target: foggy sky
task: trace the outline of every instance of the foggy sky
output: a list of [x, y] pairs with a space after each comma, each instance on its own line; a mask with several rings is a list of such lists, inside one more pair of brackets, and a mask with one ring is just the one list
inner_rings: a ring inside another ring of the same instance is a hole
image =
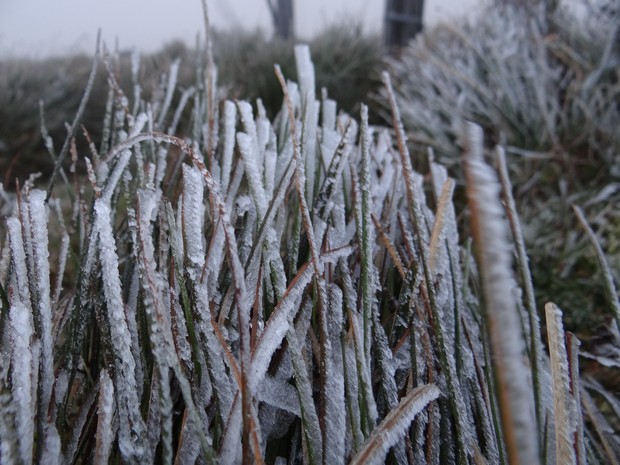
[[[146, 52], [158, 50], [164, 42], [179, 38], [190, 44], [194, 43], [197, 33], [204, 34], [201, 0], [0, 0], [0, 58], [25, 56], [40, 57], [79, 51], [94, 53], [97, 29], [101, 27], [104, 41], [112, 47], [117, 39], [121, 49], [135, 48]], [[384, 0], [295, 0], [295, 24], [297, 35], [301, 39], [310, 37], [327, 25], [340, 22], [344, 19], [362, 23], [366, 31], [380, 32], [384, 13]], [[259, 28], [270, 34], [272, 29], [266, 0], [208, 0], [210, 19], [216, 29], [240, 28], [253, 29]], [[428, 24], [472, 10], [482, 0], [426, 0], [424, 22]]]

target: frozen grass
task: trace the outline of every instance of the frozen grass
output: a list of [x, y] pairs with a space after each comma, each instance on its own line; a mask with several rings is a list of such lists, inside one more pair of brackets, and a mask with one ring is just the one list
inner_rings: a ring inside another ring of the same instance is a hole
[[[589, 246], [572, 211], [571, 204], [581, 205], [589, 222], [599, 230], [616, 278], [620, 263], [618, 243], [620, 219], [618, 214], [620, 163], [620, 109], [617, 104], [620, 97], [619, 75], [620, 51], [618, 47], [620, 12], [614, 0], [580, 0], [552, 2], [525, 2], [527, 8], [514, 2], [492, 2], [486, 11], [469, 23], [439, 26], [422, 34], [389, 65], [411, 144], [420, 152], [432, 146], [437, 160], [455, 168], [452, 173], [460, 180], [456, 167], [464, 142], [462, 137], [466, 121], [473, 121], [485, 128], [485, 147], [490, 148], [499, 143], [505, 147], [506, 159], [514, 182], [516, 203], [525, 224], [523, 235], [531, 256], [537, 297], [541, 300], [554, 299], [567, 310], [570, 328], [580, 330], [600, 324], [605, 318], [605, 289]], [[389, 111], [382, 91], [379, 102]], [[544, 5], [558, 5], [556, 10], [545, 10]], [[586, 294], [580, 291], [585, 287], [591, 290]]]
[[[160, 91], [147, 100], [137, 78], [129, 95], [112, 75], [101, 143], [81, 152], [68, 142], [71, 163], [88, 167], [88, 178], [59, 168], [50, 199], [28, 181], [17, 195], [14, 212], [2, 223], [0, 261], [0, 461], [27, 463], [196, 463], [443, 463], [576, 463], [618, 460], [618, 442], [593, 395], [612, 408], [613, 421], [619, 420], [615, 395], [591, 381], [581, 383], [576, 362], [578, 341], [570, 334], [565, 344], [559, 308], [548, 306], [551, 358], [542, 353], [536, 311], [518, 219], [510, 201], [506, 212], [500, 198], [511, 199], [505, 169], [498, 174], [485, 162], [481, 128], [468, 125], [464, 161], [477, 261], [459, 234], [452, 196], [455, 183], [442, 165], [431, 161], [426, 177], [414, 170], [389, 77], [384, 76], [394, 129], [370, 125], [365, 105], [359, 119], [339, 112], [333, 100], [315, 97], [313, 67], [307, 47], [295, 48], [299, 84], [289, 81], [277, 66], [273, 78], [285, 96], [281, 112], [270, 121], [263, 107], [236, 100], [213, 106], [213, 68], [199, 66], [191, 97], [174, 102], [179, 93], [172, 68]], [[186, 103], [192, 132], [184, 139], [166, 133]], [[525, 299], [519, 291], [511, 261], [515, 244]], [[64, 247], [54, 256], [52, 230], [61, 230]], [[73, 263], [76, 280], [62, 280], [67, 261]], [[103, 59], [110, 73], [114, 56]]]
[[[34, 60], [9, 59], [0, 61], [0, 182], [12, 187], [16, 178], [23, 180], [35, 170], [48, 176], [54, 163], [42, 141], [41, 121], [39, 117], [39, 100], [43, 105], [46, 127], [56, 144], [61, 144], [66, 135], [65, 123], [74, 119], [93, 61], [85, 55]], [[218, 66], [219, 87], [224, 90], [217, 98], [244, 99], [254, 103], [260, 97], [270, 119], [276, 115], [282, 103], [282, 94], [278, 81], [273, 79], [273, 64], [279, 62], [286, 76], [295, 73], [295, 60], [291, 44], [277, 39], [270, 39], [260, 32], [234, 32], [213, 33], [213, 54]], [[359, 25], [343, 21], [327, 28], [309, 41], [316, 57], [315, 68], [318, 90], [325, 87], [342, 108], [349, 112], [359, 112], [359, 106], [377, 86], [383, 57], [380, 38], [363, 33]], [[112, 57], [111, 64], [116, 79], [135, 103], [136, 79], [140, 81], [140, 98], [159, 100], [165, 92], [167, 77], [173, 63], [178, 61], [177, 92], [172, 95], [172, 106], [177, 107], [182, 97], [193, 101], [198, 61], [205, 61], [193, 45], [174, 40], [150, 55], [125, 50]], [[106, 73], [98, 73], [82, 123], [98, 146], [101, 142], [107, 90]], [[188, 112], [180, 112], [177, 124], [166, 127], [166, 132], [184, 136], [192, 132]], [[80, 150], [89, 148], [79, 136], [76, 141]]]

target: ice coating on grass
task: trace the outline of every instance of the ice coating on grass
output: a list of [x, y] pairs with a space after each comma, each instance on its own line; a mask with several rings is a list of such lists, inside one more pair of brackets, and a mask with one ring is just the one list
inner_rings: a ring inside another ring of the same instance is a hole
[[267, 118], [265, 113], [266, 111], [259, 98], [257, 103], [259, 110], [259, 115], [256, 121], [257, 138], [258, 148], [260, 153], [260, 157], [264, 162], [264, 154], [267, 147], [270, 141], [273, 130], [270, 122]]
[[536, 435], [532, 387], [528, 382], [530, 370], [523, 361], [525, 351], [516, 304], [514, 300], [511, 251], [508, 240], [508, 229], [499, 199], [500, 187], [497, 177], [490, 167], [483, 162], [482, 147], [482, 129], [474, 124], [468, 124], [466, 132], [467, 148], [465, 155], [465, 168], [469, 202], [474, 220], [474, 236], [480, 249], [479, 253], [480, 269], [488, 313], [490, 338], [494, 362], [498, 368], [499, 392], [500, 401], [508, 411], [502, 417], [506, 433], [513, 436], [513, 448], [508, 452], [522, 463], [534, 464], [539, 463], [538, 442]]
[[176, 87], [176, 83], [181, 60], [178, 58], [171, 63], [169, 72], [168, 77], [168, 81], [166, 87], [166, 92], [162, 108], [160, 109], [159, 116], [157, 123], [157, 127], [159, 130], [163, 130], [164, 121], [172, 100]]
[[221, 182], [221, 186], [223, 194], [227, 194], [232, 167], [232, 161], [235, 142], [237, 106], [232, 102], [227, 100], [224, 104], [223, 116], [224, 126], [224, 131], [222, 149]]
[[209, 371], [219, 403], [220, 411], [223, 418], [227, 418], [230, 414], [233, 401], [233, 384], [226, 370], [225, 361], [227, 360], [220, 342], [217, 338], [213, 326], [213, 321], [210, 314], [207, 290], [204, 285], [197, 285], [195, 289], [196, 293], [196, 311], [200, 317], [196, 321], [196, 325], [202, 339], [202, 343], [209, 368]]
[[568, 363], [564, 329], [562, 321], [562, 312], [554, 303], [546, 303], [545, 309], [551, 366], [553, 390], [553, 404], [555, 419], [555, 442], [557, 463], [570, 464], [576, 464], [576, 458], [574, 444], [576, 429], [574, 400], [570, 394], [569, 379], [570, 368]]
[[340, 341], [340, 331], [342, 327], [342, 312], [343, 298], [342, 291], [334, 285], [328, 288], [328, 299], [329, 303], [328, 322], [329, 344], [324, 345], [324, 363], [326, 363], [325, 386], [324, 451], [324, 462], [331, 464], [344, 464], [345, 453], [346, 420], [345, 395], [345, 387], [343, 370], [342, 351]]
[[337, 102], [332, 99], [326, 98], [321, 101], [321, 110], [322, 127], [323, 131], [328, 130], [334, 131], [336, 127]]
[[14, 270], [14, 278], [16, 283], [15, 290], [19, 296], [19, 300], [29, 308], [31, 300], [28, 282], [28, 275], [26, 261], [26, 256], [21, 231], [21, 224], [17, 218], [13, 217], [7, 219], [7, 223], [10, 251], [11, 249], [11, 260]]
[[341, 139], [341, 135], [337, 131], [329, 129], [323, 129], [321, 133], [321, 141], [320, 146], [323, 162], [327, 167], [331, 162], [332, 158], [339, 144]]
[[267, 202], [264, 187], [261, 179], [262, 177], [258, 164], [258, 154], [254, 143], [249, 135], [244, 133], [237, 133], [237, 143], [244, 162], [245, 170], [252, 195], [257, 206], [259, 217], [264, 217], [267, 207]]
[[204, 219], [204, 205], [203, 201], [204, 193], [204, 187], [202, 175], [198, 169], [184, 164], [183, 167], [183, 185], [184, 189], [182, 206], [183, 210], [183, 228], [187, 257], [191, 264], [194, 273], [201, 269], [204, 264], [205, 256], [203, 227]]
[[362, 316], [356, 313], [350, 312], [350, 320], [353, 331], [354, 342], [357, 370], [360, 382], [359, 388], [361, 397], [365, 405], [365, 409], [368, 415], [367, 422], [372, 427], [376, 423], [378, 416], [377, 408], [372, 388], [370, 366], [370, 361], [366, 356], [363, 345], [363, 339], [361, 329], [360, 320]]
[[364, 436], [361, 427], [360, 420], [361, 422], [360, 406], [358, 401], [359, 389], [358, 382], [357, 365], [354, 345], [349, 337], [344, 341], [343, 350], [343, 358], [345, 389], [345, 399], [347, 411], [347, 432], [351, 435], [346, 439], [348, 440], [347, 449], [356, 452], [361, 446], [364, 440]]
[[[259, 143], [256, 123], [254, 120], [252, 105], [246, 101], [237, 101], [237, 105], [244, 132], [249, 136], [251, 141], [250, 148], [250, 152], [254, 154], [257, 168], [262, 171], [264, 150], [260, 149]], [[263, 172], [259, 172], [259, 180], [261, 177]]]
[[41, 329], [40, 337], [42, 342], [41, 369], [40, 381], [42, 386], [42, 392], [40, 400], [45, 408], [50, 402], [54, 378], [53, 367], [52, 314], [51, 301], [50, 274], [47, 221], [47, 214], [45, 204], [46, 192], [38, 189], [32, 191], [29, 196], [30, 205], [31, 225], [36, 284], [38, 295], [38, 307]]
[[305, 331], [303, 327], [291, 330], [288, 334], [287, 339], [292, 360], [294, 372], [294, 377], [300, 404], [302, 424], [302, 432], [305, 436], [304, 443], [311, 464], [319, 464], [323, 455], [321, 431], [312, 393], [312, 384], [308, 372], [308, 368], [303, 356], [303, 339], [305, 339]]
[[189, 341], [189, 336], [183, 313], [183, 310], [179, 301], [176, 288], [170, 288], [167, 293], [167, 298], [170, 302], [170, 306], [173, 313], [171, 316], [171, 323], [175, 348], [180, 360], [187, 366], [189, 371], [193, 371], [192, 350]]
[[270, 376], [266, 376], [263, 380], [262, 384], [257, 393], [257, 397], [260, 401], [288, 412], [300, 417], [301, 413], [298, 395], [294, 387], [286, 380]]
[[428, 403], [438, 398], [440, 394], [439, 389], [435, 386], [430, 384], [416, 388], [403, 398], [397, 407], [393, 409], [373, 432], [362, 448], [351, 461], [351, 465], [380, 465], [384, 463], [386, 454], [402, 437], [406, 431], [414, 417], [426, 407]]
[[363, 319], [362, 324], [363, 332], [364, 350], [366, 358], [370, 359], [372, 314], [376, 288], [374, 263], [373, 259], [374, 227], [371, 221], [372, 199], [370, 195], [371, 186], [370, 169], [370, 133], [368, 127], [368, 108], [362, 104], [361, 115], [362, 122], [361, 129], [361, 164], [360, 187], [361, 194], [360, 221], [361, 230], [357, 231], [360, 239], [361, 271], [362, 310]]
[[275, 178], [276, 171], [276, 167], [278, 160], [277, 150], [270, 148], [268, 148], [265, 152], [264, 181], [265, 179], [265, 193], [268, 199], [272, 197], [274, 193], [276, 179]]
[[110, 202], [115, 189], [123, 174], [132, 156], [132, 152], [129, 148], [121, 151], [120, 155], [114, 167], [107, 177], [104, 186], [102, 193], [102, 199], [109, 203]]
[[145, 308], [150, 326], [149, 336], [151, 347], [156, 363], [155, 372], [159, 386], [159, 409], [161, 417], [161, 429], [162, 453], [164, 462], [171, 462], [173, 454], [172, 445], [172, 418], [173, 404], [171, 396], [169, 380], [169, 368], [173, 370], [196, 433], [200, 438], [205, 454], [212, 455], [211, 447], [202, 427], [203, 420], [194, 403], [190, 384], [180, 366], [178, 355], [174, 350], [174, 345], [169, 314], [166, 310], [162, 295], [162, 278], [156, 269], [154, 261], [154, 247], [151, 234], [151, 217], [157, 206], [157, 194], [151, 190], [145, 189], [138, 191], [140, 215], [137, 225], [136, 238], [138, 245], [138, 255], [141, 277], [141, 282], [145, 297]]
[[316, 145], [317, 129], [319, 114], [319, 107], [318, 102], [313, 99], [306, 102], [301, 136], [301, 159], [305, 162], [306, 186], [306, 199], [312, 205], [315, 181], [316, 159]]
[[108, 319], [115, 356], [115, 385], [116, 389], [120, 431], [119, 438], [119, 447], [123, 456], [128, 460], [136, 460], [144, 456], [143, 439], [145, 435], [145, 425], [140, 413], [135, 374], [136, 369], [135, 362], [131, 349], [131, 337], [125, 316], [121, 285], [118, 267], [118, 257], [116, 251], [116, 246], [110, 221], [110, 208], [102, 198], [95, 200], [95, 228], [99, 237], [99, 249]]
[[289, 329], [289, 322], [294, 316], [299, 307], [297, 303], [302, 294], [312, 278], [313, 274], [313, 268], [307, 265], [295, 278], [275, 308], [266, 324], [263, 332], [252, 355], [252, 361], [249, 384], [251, 390], [255, 390], [264, 377], [274, 352], [280, 345], [282, 340]]
[[61, 446], [61, 440], [54, 423], [47, 423], [44, 427], [42, 453], [40, 465], [60, 465], [62, 457]]
[[294, 50], [297, 73], [302, 101], [305, 104], [310, 101], [315, 101], [315, 77], [314, 66], [311, 59], [310, 49], [307, 45], [301, 44], [295, 46]]
[[32, 453], [34, 437], [35, 419], [35, 401], [33, 397], [33, 380], [36, 380], [34, 363], [31, 342], [34, 337], [34, 326], [31, 313], [20, 300], [13, 300], [9, 312], [11, 343], [12, 387], [12, 396], [17, 410], [15, 415], [16, 427], [18, 435], [20, 456], [23, 463], [30, 464], [33, 458]]
[[115, 408], [114, 399], [114, 385], [107, 371], [103, 369], [100, 374], [99, 385], [100, 386], [97, 415], [97, 429], [95, 453], [95, 459], [96, 463], [108, 463], [109, 457], [115, 434], [113, 427], [113, 416]]

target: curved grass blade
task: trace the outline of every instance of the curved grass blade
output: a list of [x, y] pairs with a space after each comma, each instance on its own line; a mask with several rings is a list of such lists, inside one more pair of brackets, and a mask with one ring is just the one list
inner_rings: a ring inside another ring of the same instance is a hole
[[384, 463], [386, 454], [389, 450], [405, 433], [414, 417], [419, 413], [432, 401], [438, 398], [440, 394], [440, 390], [434, 385], [428, 384], [419, 387], [413, 390], [406, 396], [399, 403], [373, 431], [360, 450], [351, 461], [351, 465], [379, 465]]

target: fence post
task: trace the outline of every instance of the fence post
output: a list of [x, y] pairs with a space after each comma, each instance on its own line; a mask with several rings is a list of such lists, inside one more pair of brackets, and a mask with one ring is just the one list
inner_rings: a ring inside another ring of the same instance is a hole
[[294, 23], [293, 0], [266, 0], [272, 17], [276, 36], [285, 40], [290, 39], [294, 37]]
[[396, 49], [404, 46], [420, 32], [422, 31], [423, 25], [423, 18], [424, 0], [386, 0], [385, 23], [385, 42], [388, 48], [392, 49]]

